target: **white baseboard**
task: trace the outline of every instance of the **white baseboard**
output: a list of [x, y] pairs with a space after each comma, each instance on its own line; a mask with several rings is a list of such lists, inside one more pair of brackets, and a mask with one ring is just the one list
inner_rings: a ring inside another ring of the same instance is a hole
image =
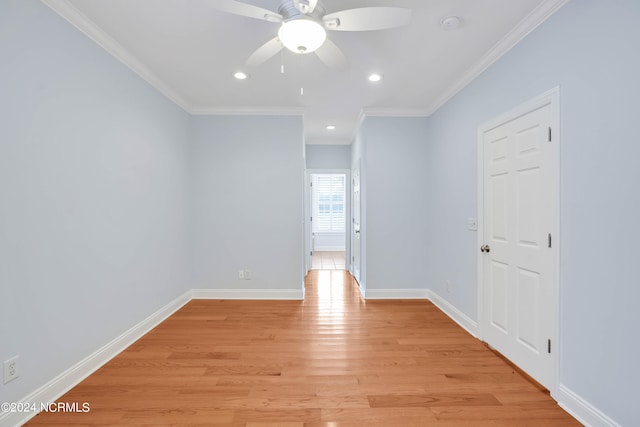
[[[79, 383], [178, 310], [192, 299], [241, 299], [302, 300], [304, 296], [302, 288], [300, 289], [275, 289], [269, 290], [235, 289], [231, 290], [199, 289], [191, 290], [177, 298], [90, 355], [22, 399], [21, 403], [34, 403], [38, 406], [42, 403], [46, 404], [55, 401]], [[37, 414], [37, 412], [29, 413], [6, 413], [0, 416], [0, 427], [19, 426], [25, 423]]]
[[557, 401], [560, 407], [561, 407], [580, 422], [586, 426], [591, 427], [621, 427], [620, 425], [568, 388], [561, 384], [558, 391]]
[[477, 338], [478, 336], [478, 326], [477, 322], [473, 320], [447, 301], [429, 289], [427, 292], [427, 298], [442, 311], [453, 320], [473, 336]]
[[424, 289], [370, 289], [366, 288], [364, 293], [365, 299], [426, 299], [427, 297], [428, 290]]
[[[191, 300], [191, 292], [189, 291], [175, 299], [148, 317], [90, 355], [22, 399], [21, 403], [35, 404], [39, 407], [41, 403], [47, 404], [55, 401], [98, 369], [158, 325]], [[20, 426], [36, 415], [38, 411], [28, 413], [6, 413], [0, 417], [0, 427], [11, 426]]]
[[304, 294], [303, 289], [193, 289], [191, 292], [191, 299], [225, 299], [248, 300], [303, 300]]

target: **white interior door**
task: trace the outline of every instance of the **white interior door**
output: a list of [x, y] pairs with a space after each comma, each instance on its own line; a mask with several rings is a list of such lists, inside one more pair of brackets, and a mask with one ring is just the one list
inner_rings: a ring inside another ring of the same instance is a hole
[[353, 174], [353, 209], [352, 232], [352, 260], [351, 264], [352, 274], [359, 283], [360, 281], [360, 268], [361, 250], [360, 227], [361, 216], [360, 189], [360, 180], [359, 171], [355, 170]]
[[552, 104], [546, 103], [482, 132], [483, 178], [483, 229], [481, 253], [482, 292], [481, 331], [485, 341], [550, 390], [554, 390], [555, 372], [555, 348], [557, 329], [557, 212], [557, 193], [559, 185], [557, 177], [557, 150], [551, 140]]

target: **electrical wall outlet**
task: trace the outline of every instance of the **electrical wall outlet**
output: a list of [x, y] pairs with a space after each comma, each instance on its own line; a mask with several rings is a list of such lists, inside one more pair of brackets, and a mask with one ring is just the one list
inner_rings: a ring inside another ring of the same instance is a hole
[[13, 358], [4, 361], [4, 384], [5, 384], [19, 377], [18, 356], [14, 356]]
[[252, 276], [251, 274], [251, 270], [247, 269], [245, 269], [244, 272], [244, 279], [247, 280], [251, 280]]
[[245, 270], [239, 270], [238, 273], [238, 278], [241, 279], [245, 279]]

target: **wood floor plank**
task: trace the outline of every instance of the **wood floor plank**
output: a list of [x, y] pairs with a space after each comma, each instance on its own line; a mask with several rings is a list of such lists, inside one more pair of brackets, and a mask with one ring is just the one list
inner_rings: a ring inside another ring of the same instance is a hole
[[547, 427], [580, 425], [557, 405], [548, 395], [502, 359], [452, 321], [432, 304], [424, 300], [394, 301], [363, 301], [353, 278], [344, 271], [311, 271], [306, 279], [305, 301], [193, 300], [61, 398], [59, 402], [88, 402], [92, 410], [87, 413], [43, 413], [30, 420], [28, 426], [127, 426], [150, 427], [164, 426], [297, 427], [402, 426]]
[[394, 395], [376, 395], [368, 396], [370, 407], [375, 408], [380, 408], [384, 407], [391, 408], [416, 407], [453, 406], [501, 406], [501, 404], [493, 395], [488, 393], [458, 394], [449, 393], [445, 394], [430, 394], [424, 393], [422, 394]]

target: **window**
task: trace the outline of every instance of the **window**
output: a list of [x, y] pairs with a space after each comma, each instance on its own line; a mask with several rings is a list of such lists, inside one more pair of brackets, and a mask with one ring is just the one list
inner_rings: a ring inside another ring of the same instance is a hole
[[314, 233], [331, 232], [345, 233], [345, 175], [341, 174], [313, 174], [312, 180], [314, 203], [314, 209], [312, 225]]

